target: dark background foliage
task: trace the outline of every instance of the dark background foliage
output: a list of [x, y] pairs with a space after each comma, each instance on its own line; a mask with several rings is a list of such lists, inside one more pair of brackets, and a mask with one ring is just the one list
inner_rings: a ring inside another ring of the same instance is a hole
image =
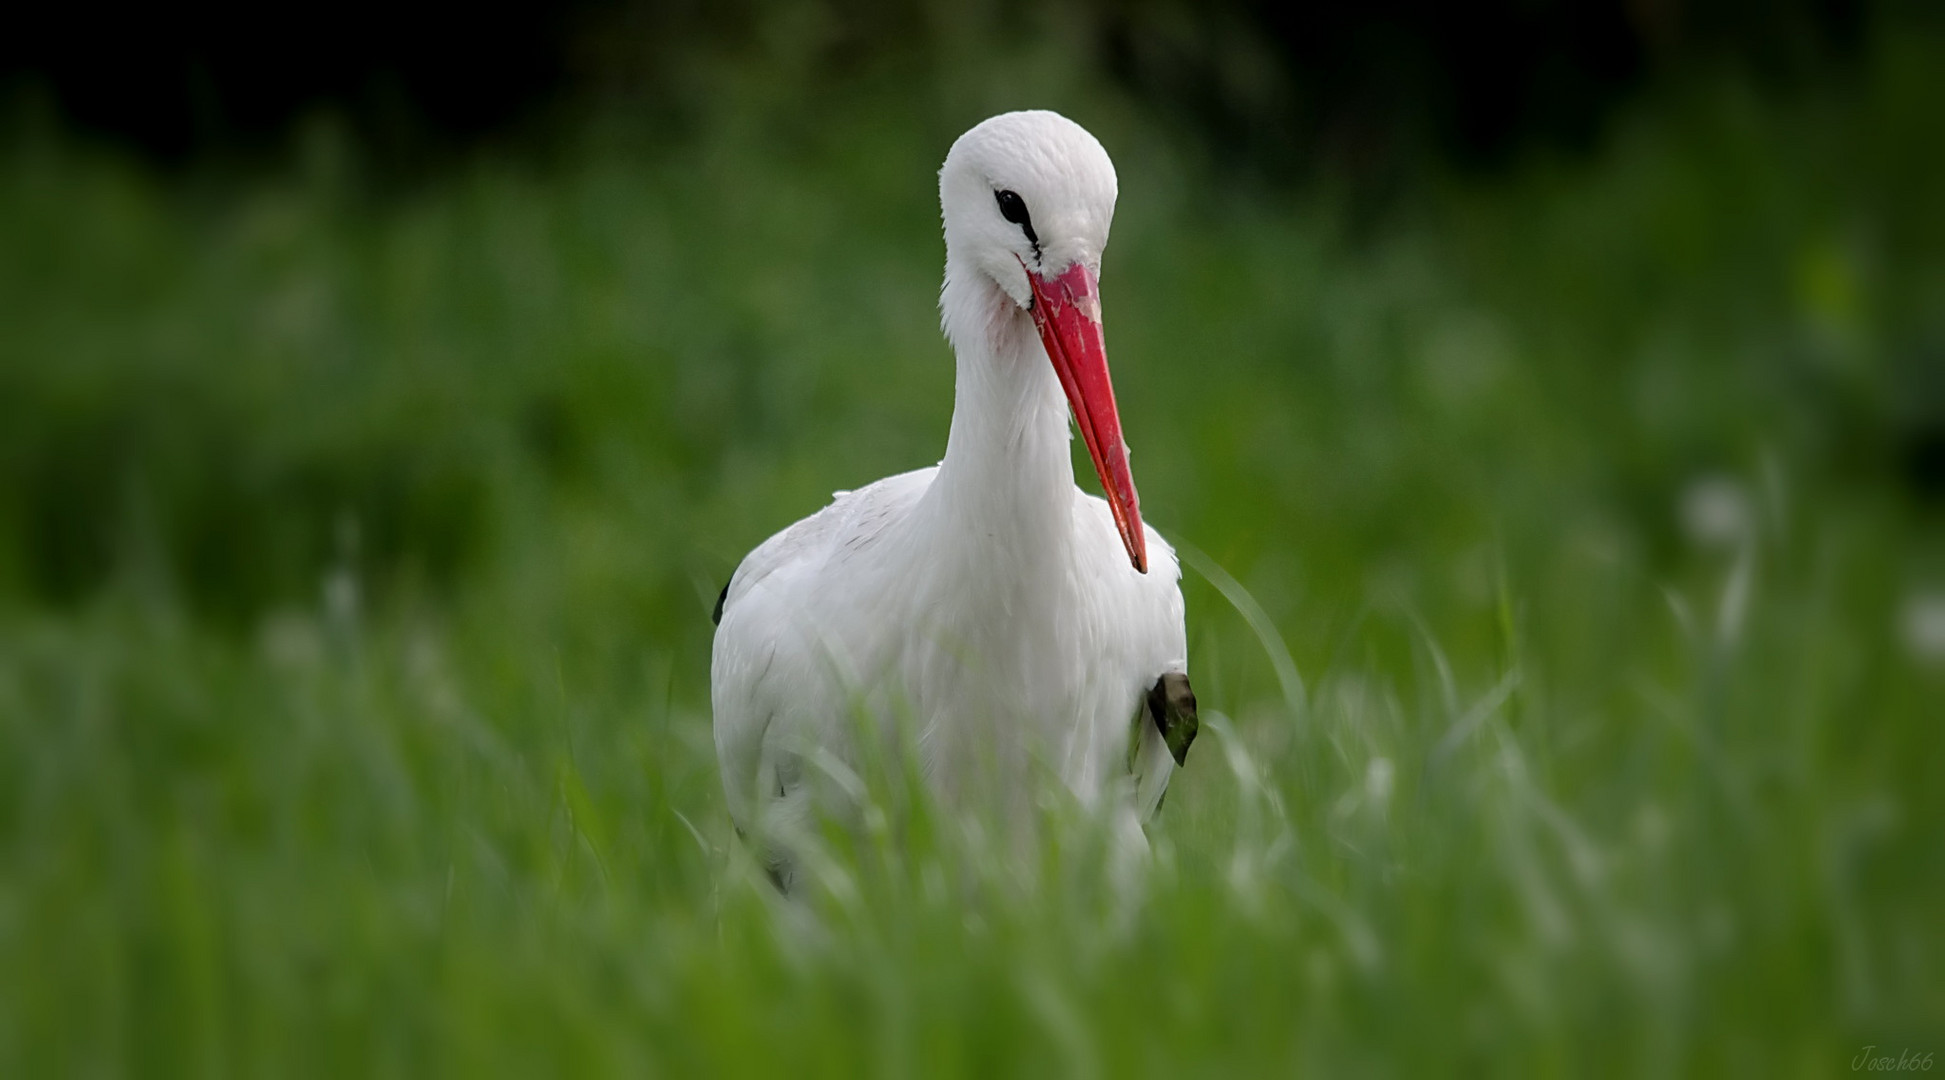
[[[1058, 16], [1075, 24], [1076, 67], [1101, 68], [1225, 156], [1239, 151], [1278, 178], [1335, 168], [1362, 175], [1424, 152], [1471, 164], [1496, 163], [1534, 144], [1586, 149], [1616, 106], [1654, 82], [1681, 79], [1710, 66], [1735, 65], [1783, 91], [1841, 73], [1880, 12], [1860, 0], [1597, 0], [1502, 0], [1458, 5], [1412, 0], [1350, 4], [1150, 1], [1076, 4]], [[454, 146], [503, 135], [565, 104], [619, 91], [667, 107], [696, 53], [758, 50], [773, 6], [756, 2], [656, 4], [598, 0], [507, 8], [488, 15], [462, 4], [356, 0], [333, 4], [34, 5], [13, 21], [0, 55], [0, 72], [13, 81], [44, 88], [75, 127], [124, 141], [165, 162], [276, 143], [296, 116], [326, 103], [350, 115], [362, 134], [388, 151], [419, 152], [429, 143]], [[1043, 18], [1031, 4], [999, 3], [956, 14], [952, 5], [881, 0], [822, 3], [798, 48], [826, 79], [867, 58], [948, 49], [963, 20], [1001, 38], [1026, 36]]]

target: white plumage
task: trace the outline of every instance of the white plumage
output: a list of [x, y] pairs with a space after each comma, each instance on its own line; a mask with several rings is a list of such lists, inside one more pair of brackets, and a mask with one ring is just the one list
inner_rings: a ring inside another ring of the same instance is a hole
[[[1051, 776], [1138, 838], [1138, 823], [1156, 808], [1175, 762], [1145, 702], [1164, 673], [1186, 673], [1186, 641], [1175, 553], [1140, 521], [1106, 369], [1094, 283], [1112, 219], [1117, 181], [1107, 154], [1087, 131], [1053, 112], [1022, 112], [993, 117], [956, 141], [939, 175], [947, 254], [941, 323], [957, 354], [955, 409], [944, 461], [839, 495], [828, 507], [773, 536], [742, 561], [723, 597], [712, 667], [715, 736], [730, 812], [787, 889], [795, 871], [790, 838], [822, 803], [820, 779], [857, 760], [860, 732], [915, 739], [903, 744], [945, 805], [1028, 802], [1029, 785]], [[1070, 401], [1111, 500], [1086, 495], [1074, 485], [1069, 450]]]

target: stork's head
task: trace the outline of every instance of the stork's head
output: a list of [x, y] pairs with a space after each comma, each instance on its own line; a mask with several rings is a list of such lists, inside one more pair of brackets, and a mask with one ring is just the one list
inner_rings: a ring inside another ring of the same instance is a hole
[[1117, 193], [1117, 178], [1111, 161], [1099, 142], [1081, 126], [1051, 111], [1022, 111], [995, 116], [970, 129], [954, 143], [940, 172], [940, 194], [948, 251], [958, 261], [987, 275], [1023, 309], [1031, 306], [1030, 273], [1052, 280], [1077, 263], [1097, 271], [1109, 234]]
[[1030, 312], [1092, 458], [1130, 560], [1137, 570], [1146, 573], [1145, 537], [1106, 361], [1097, 279], [1118, 193], [1114, 166], [1098, 141], [1081, 126], [1051, 111], [1021, 111], [991, 117], [956, 140], [940, 172], [940, 194], [948, 256], [948, 274], [972, 273], [988, 279], [1019, 309]]

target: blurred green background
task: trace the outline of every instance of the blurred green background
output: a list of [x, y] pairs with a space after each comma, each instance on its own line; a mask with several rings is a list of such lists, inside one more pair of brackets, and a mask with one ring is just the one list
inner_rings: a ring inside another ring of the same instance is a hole
[[[365, 6], [310, 24], [182, 12], [42, 28], [51, 47], [10, 45], [0, 113], [0, 1066], [6, 1074], [1393, 1075], [1430, 1073], [1823, 1076], [1945, 1045], [1945, 24], [1923, 6], [1690, 6], [1150, 5], [588, 5], [490, 25], [449, 9]], [[937, 167], [954, 136], [993, 111], [1056, 107], [1094, 131], [1117, 161], [1122, 199], [1102, 278], [1111, 354], [1147, 518], [1186, 550], [1191, 656], [1206, 732], [1152, 831], [1157, 860], [1140, 889], [1112, 885], [1084, 843], [1014, 866], [939, 826], [903, 844], [864, 844], [790, 908], [739, 862], [716, 778], [708, 709], [709, 607], [742, 553], [840, 490], [938, 459], [951, 409], [951, 355], [937, 333]]]

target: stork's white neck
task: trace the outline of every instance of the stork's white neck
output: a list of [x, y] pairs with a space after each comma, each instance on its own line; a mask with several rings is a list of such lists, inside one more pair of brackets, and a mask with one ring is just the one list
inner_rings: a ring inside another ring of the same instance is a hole
[[1071, 535], [1074, 492], [1066, 399], [1029, 315], [984, 274], [949, 257], [941, 304], [944, 326], [957, 355], [955, 403], [946, 453], [927, 497], [932, 523], [957, 538], [952, 545], [980, 560], [985, 567], [1025, 568], [1064, 557]]

